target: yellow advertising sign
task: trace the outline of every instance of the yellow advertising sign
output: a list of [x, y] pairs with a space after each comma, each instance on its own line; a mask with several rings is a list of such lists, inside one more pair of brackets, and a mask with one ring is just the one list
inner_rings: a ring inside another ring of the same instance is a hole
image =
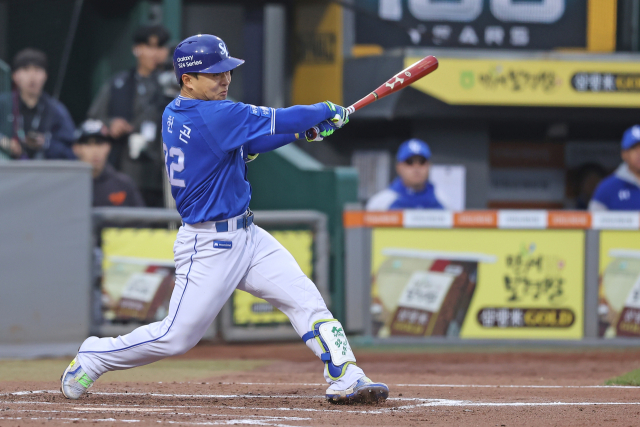
[[[233, 296], [233, 321], [235, 325], [289, 323], [287, 316], [262, 299], [253, 296], [248, 293], [239, 290], [235, 290]], [[313, 236], [311, 231], [307, 230], [301, 230], [299, 231], [274, 231], [269, 233], [274, 237], [291, 253], [305, 275], [311, 277], [313, 269]]]
[[373, 331], [378, 337], [399, 336], [458, 336], [462, 338], [559, 339], [579, 339], [583, 337], [584, 251], [584, 232], [579, 230], [456, 230], [377, 228], [373, 230], [372, 272], [374, 279], [372, 294]]
[[173, 257], [173, 246], [178, 230], [146, 229], [128, 229], [106, 228], [102, 233], [103, 265], [103, 279], [102, 283], [103, 303], [105, 309], [104, 317], [109, 320], [133, 320], [145, 323], [160, 320], [166, 316], [175, 279], [175, 267]]
[[[103, 234], [103, 267], [104, 271], [103, 290], [104, 298], [109, 301], [106, 317], [110, 319], [119, 319], [124, 311], [118, 307], [127, 295], [127, 287], [135, 285], [138, 289], [142, 287], [155, 297], [144, 305], [139, 301], [127, 301], [128, 306], [139, 305], [136, 315], [128, 314], [128, 318], [136, 318], [140, 320], [159, 320], [166, 315], [168, 308], [168, 298], [173, 287], [174, 272], [173, 246], [178, 230], [148, 229], [104, 229]], [[232, 296], [233, 312], [233, 320], [235, 325], [286, 323], [290, 322], [285, 315], [265, 301], [237, 289]], [[310, 230], [297, 230], [295, 231], [275, 231], [271, 233], [293, 256], [304, 273], [311, 278], [313, 267], [313, 236]]]
[[640, 231], [634, 231], [626, 230], [622, 231], [604, 230], [600, 232], [600, 280], [598, 313], [599, 317], [599, 335], [610, 338], [618, 336], [633, 337], [640, 338]]
[[[640, 62], [586, 61], [576, 61], [553, 59], [497, 59], [453, 58], [439, 57], [439, 70], [415, 83], [411, 86], [449, 104], [460, 105], [587, 107], [622, 107], [629, 108], [640, 107]], [[404, 62], [407, 67], [422, 58], [407, 57]]]

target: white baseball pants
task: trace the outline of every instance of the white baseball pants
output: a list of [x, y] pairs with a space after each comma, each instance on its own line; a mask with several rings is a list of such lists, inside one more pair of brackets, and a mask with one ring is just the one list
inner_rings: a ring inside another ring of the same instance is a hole
[[[301, 336], [312, 329], [312, 325], [316, 320], [333, 318], [315, 285], [301, 270], [292, 255], [273, 237], [258, 226], [252, 225], [247, 228], [220, 233], [211, 228], [211, 223], [185, 225], [180, 228], [174, 247], [176, 278], [168, 315], [164, 320], [140, 327], [129, 334], [115, 338], [87, 338], [78, 352], [78, 361], [90, 378], [95, 381], [105, 372], [130, 368], [151, 363], [166, 357], [185, 353], [198, 343], [223, 306], [236, 288], [266, 300], [287, 315], [297, 333]], [[349, 365], [344, 376], [337, 381], [332, 381], [324, 371], [325, 380], [336, 390], [345, 390], [365, 374], [358, 366]], [[319, 358], [322, 350], [314, 338], [305, 343]]]

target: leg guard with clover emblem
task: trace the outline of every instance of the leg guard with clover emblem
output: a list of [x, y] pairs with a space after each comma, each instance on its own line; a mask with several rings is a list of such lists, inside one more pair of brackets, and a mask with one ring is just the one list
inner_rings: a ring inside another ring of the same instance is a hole
[[313, 323], [313, 330], [303, 335], [301, 339], [305, 342], [310, 339], [315, 338], [323, 351], [321, 358], [325, 365], [328, 376], [334, 381], [340, 379], [345, 373], [348, 365], [352, 364], [356, 366], [356, 360], [347, 339], [341, 324], [337, 319], [323, 319]]

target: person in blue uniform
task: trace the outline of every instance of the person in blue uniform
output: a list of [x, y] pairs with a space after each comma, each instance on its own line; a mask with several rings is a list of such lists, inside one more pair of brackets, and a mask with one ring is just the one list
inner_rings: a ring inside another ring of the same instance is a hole
[[603, 180], [596, 189], [589, 204], [589, 211], [618, 210], [631, 210], [640, 211], [640, 125], [635, 125], [624, 132], [621, 144], [622, 156], [623, 162], [613, 174]]
[[76, 357], [61, 376], [61, 389], [66, 398], [77, 399], [103, 374], [109, 371], [136, 367], [187, 351], [198, 343], [228, 298], [238, 289], [264, 299], [287, 315], [297, 333], [323, 363], [323, 374], [329, 386], [324, 395], [331, 403], [376, 402], [385, 400], [390, 392], [387, 385], [371, 381], [357, 364], [341, 323], [329, 311], [316, 286], [302, 271], [290, 253], [271, 235], [253, 223], [253, 213], [249, 210], [251, 187], [247, 179], [247, 163], [258, 154], [273, 150], [302, 137], [308, 140], [321, 140], [349, 122], [347, 109], [329, 102], [278, 109], [227, 101], [232, 71], [245, 61], [230, 57], [225, 43], [214, 35], [196, 35], [183, 40], [175, 49], [174, 67], [181, 92], [165, 109], [162, 120], [163, 148], [167, 173], [178, 210], [183, 220], [174, 245], [176, 279], [167, 317], [161, 321], [139, 327], [129, 334], [113, 338], [89, 337], [81, 346]]
[[428, 181], [429, 175], [431, 151], [428, 145], [420, 139], [411, 139], [402, 143], [398, 150], [396, 157], [396, 169], [398, 176], [388, 188], [377, 193], [370, 198], [366, 206], [366, 210], [373, 211], [379, 211], [409, 209], [444, 209], [443, 205], [436, 198], [434, 186]]

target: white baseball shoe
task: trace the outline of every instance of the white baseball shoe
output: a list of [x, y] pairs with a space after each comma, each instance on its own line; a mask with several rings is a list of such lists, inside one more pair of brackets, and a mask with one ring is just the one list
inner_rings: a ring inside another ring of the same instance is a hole
[[346, 390], [332, 390], [331, 387], [326, 390], [326, 398], [330, 403], [339, 404], [362, 403], [376, 403], [381, 402], [387, 399], [389, 394], [389, 389], [387, 385], [383, 383], [376, 383], [364, 376]]
[[93, 385], [94, 381], [90, 379], [78, 362], [76, 356], [71, 362], [64, 372], [61, 377], [61, 391], [66, 398], [71, 399], [78, 399], [87, 393], [88, 389]]

